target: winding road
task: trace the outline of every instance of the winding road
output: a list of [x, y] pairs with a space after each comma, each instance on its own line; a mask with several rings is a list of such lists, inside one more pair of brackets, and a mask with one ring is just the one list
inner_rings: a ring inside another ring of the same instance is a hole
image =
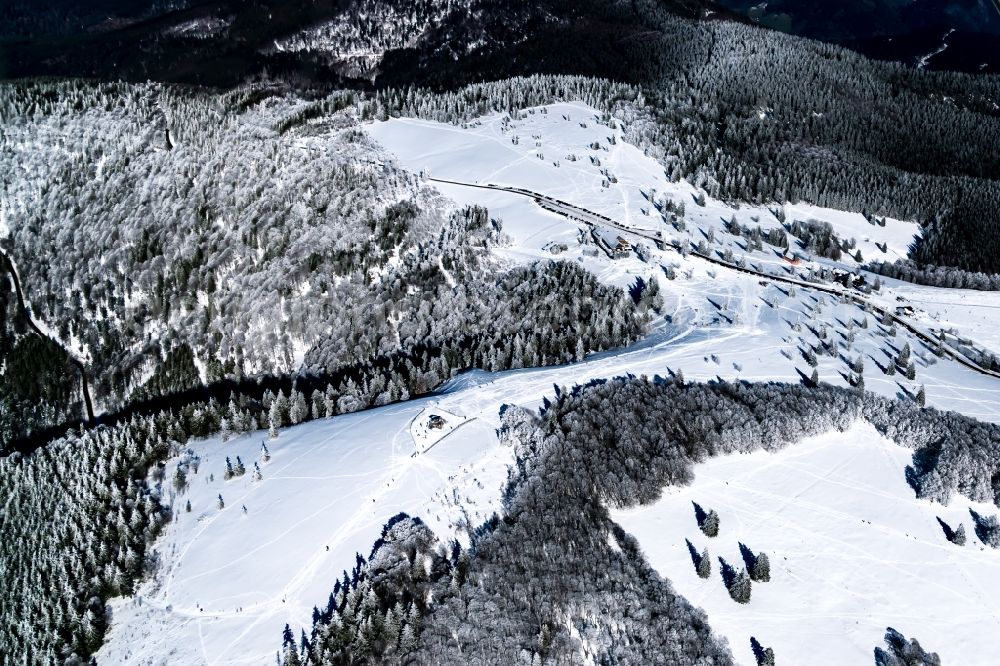
[[[940, 348], [943, 354], [951, 358], [961, 365], [978, 373], [1000, 379], [1000, 372], [984, 367], [959, 351], [935, 338], [915, 324], [886, 307], [866, 298], [858, 292], [765, 272], [742, 266], [690, 249], [688, 254], [704, 261], [766, 280], [827, 293], [847, 299], [884, 317], [888, 315], [901, 326], [934, 350]], [[659, 245], [666, 246], [665, 239], [659, 235], [642, 229], [631, 228], [603, 215], [552, 197], [525, 189], [491, 184], [485, 185], [428, 177], [428, 181], [467, 187], [506, 192], [531, 198], [542, 208], [591, 227], [606, 226], [631, 235], [651, 240]], [[669, 245], [679, 252], [683, 252], [679, 244]]]

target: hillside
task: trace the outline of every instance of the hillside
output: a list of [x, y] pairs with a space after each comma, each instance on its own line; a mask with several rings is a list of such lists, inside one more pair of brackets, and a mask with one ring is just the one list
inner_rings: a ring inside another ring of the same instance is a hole
[[[1000, 82], [995, 75], [932, 70], [948, 46], [913, 64], [872, 60], [854, 51], [752, 24], [785, 6], [710, 2], [293, 0], [128, 3], [106, 0], [87, 8], [10, 6], [0, 41], [0, 78], [0, 94], [0, 651], [11, 663], [331, 666], [335, 664], [668, 664], [675, 666], [986, 663], [997, 646], [991, 574], [1000, 561], [1000, 234]], [[824, 39], [843, 44], [868, 29], [851, 7], [831, 13]], [[898, 35], [924, 23], [917, 6], [878, 9], [901, 17]], [[803, 13], [791, 32], [819, 28]], [[967, 29], [980, 5], [959, 16]]]
[[[628, 374], [652, 376], [681, 372], [688, 383], [713, 380], [801, 382], [810, 369], [801, 351], [824, 343], [806, 326], [795, 332], [793, 317], [807, 323], [818, 302], [806, 287], [793, 296], [747, 276], [649, 245], [645, 261], [633, 252], [615, 261], [581, 238], [580, 226], [516, 194], [437, 184], [459, 206], [481, 203], [502, 221], [509, 243], [492, 251], [505, 263], [532, 263], [565, 243], [558, 256], [581, 263], [607, 282], [627, 287], [640, 279], [659, 284], [661, 302], [651, 335], [630, 348], [591, 355], [567, 367], [458, 375], [433, 397], [293, 427], [271, 440], [265, 431], [193, 442], [165, 468], [197, 458], [198, 472], [172, 501], [176, 517], [158, 544], [160, 570], [132, 599], [113, 602], [115, 622], [99, 657], [112, 662], [259, 663], [272, 659], [285, 624], [315, 640], [313, 606], [323, 609], [331, 590], [356, 565], [355, 552], [368, 560], [380, 528], [401, 512], [420, 518], [442, 544], [454, 539], [474, 557], [479, 530], [494, 512], [509, 511], [509, 491], [501, 492], [526, 437], [497, 434], [513, 405], [533, 410], [565, 399], [565, 387]], [[636, 537], [650, 563], [688, 599], [704, 609], [712, 629], [728, 639], [736, 663], [752, 663], [747, 631], [782, 655], [794, 654], [792, 644], [803, 635], [825, 636], [831, 624], [821, 616], [810, 624], [766, 623], [797, 600], [812, 598], [853, 605], [851, 612], [872, 613], [867, 596], [832, 597], [825, 582], [797, 577], [799, 588], [788, 589], [796, 566], [812, 568], [815, 541], [850, 536], [874, 551], [881, 547], [843, 523], [836, 535], [810, 534], [807, 544], [780, 541], [780, 534], [801, 535], [826, 505], [844, 505], [835, 495], [851, 477], [858, 520], [893, 526], [884, 546], [904, 557], [924, 559], [897, 530], [919, 536], [921, 547], [944, 556], [935, 573], [913, 574], [898, 566], [866, 572], [898, 597], [881, 596], [878, 617], [852, 634], [850, 658], [873, 651], [888, 625], [917, 637], [944, 655], [979, 655], [948, 650], [931, 615], [919, 622], [907, 609], [913, 594], [922, 594], [913, 582], [949, 568], [954, 558], [934, 517], [969, 524], [967, 505], [987, 516], [988, 504], [959, 502], [944, 509], [914, 498], [905, 471], [912, 453], [884, 441], [867, 425], [783, 451], [720, 459], [694, 469], [695, 484], [640, 508], [612, 511], [611, 518]], [[601, 211], [638, 229], [677, 230], [656, 213], [642, 192], [687, 204], [685, 237], [712, 231], [718, 251], [744, 252], [748, 263], [781, 274], [785, 265], [770, 252], [748, 252], [724, 225], [732, 215], [747, 222], [773, 213], [708, 200], [698, 207], [694, 189], [667, 183], [653, 161], [624, 141], [625, 128], [611, 129], [585, 104], [571, 103], [528, 109], [509, 120], [501, 113], [456, 126], [413, 119], [368, 124], [365, 129], [406, 168], [435, 177], [526, 186]], [[896, 399], [926, 387], [928, 403], [998, 423], [997, 382], [930, 353], [902, 330], [893, 341], [873, 317], [868, 329], [831, 326], [827, 338], [843, 345], [837, 358], [819, 353], [817, 366], [822, 383], [850, 387], [854, 354], [864, 359], [865, 389]], [[736, 538], [772, 553], [773, 582], [754, 593], [746, 623], [732, 624], [732, 602], [717, 579], [704, 583], [695, 576], [683, 539], [697, 534], [690, 498], [720, 511], [729, 550], [717, 553], [737, 563]], [[739, 502], [716, 470], [800, 474], [808, 463], [825, 469], [830, 456], [841, 457], [845, 439], [854, 447], [839, 474], [796, 503], [803, 513], [752, 529], [732, 513]], [[916, 226], [891, 219], [882, 227], [837, 211], [789, 207], [786, 220], [800, 215], [831, 222], [840, 234], [867, 232], [865, 252], [882, 242], [902, 250]], [[880, 367], [905, 341], [916, 351], [919, 380], [886, 375]], [[835, 323], [866, 316], [858, 306], [820, 298], [822, 321]], [[599, 141], [602, 167], [564, 155]], [[993, 553], [970, 546], [963, 566], [992, 567]], [[645, 546], [647, 528], [663, 534], [668, 519], [671, 541]], [[225, 480], [226, 458], [246, 465], [246, 475]], [[816, 266], [858, 266], [846, 253], [840, 262], [817, 257]], [[870, 297], [895, 303], [892, 284]], [[536, 156], [542, 152], [562, 155], [559, 167]], [[850, 559], [828, 575], [850, 577]], [[440, 431], [429, 427], [432, 414], [447, 421]], [[860, 469], [866, 470], [866, 496], [858, 493]], [[819, 411], [816, 436], [833, 426], [824, 421]], [[603, 168], [618, 180], [602, 188]], [[971, 642], [968, 650], [989, 650], [987, 643]], [[776, 454], [801, 463], [773, 464]], [[537, 139], [514, 144], [511, 135]]]

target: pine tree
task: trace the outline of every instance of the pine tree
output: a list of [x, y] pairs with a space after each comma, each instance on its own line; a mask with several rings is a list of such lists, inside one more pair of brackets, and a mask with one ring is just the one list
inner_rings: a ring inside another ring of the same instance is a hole
[[898, 356], [897, 363], [900, 367], [905, 367], [909, 364], [911, 352], [911, 349], [909, 343], [905, 343]]
[[711, 575], [711, 562], [708, 550], [706, 547], [700, 555], [696, 570], [698, 576], [703, 579], [708, 579]]
[[322, 392], [318, 390], [314, 390], [312, 394], [312, 410], [313, 418], [317, 419], [326, 417], [325, 404]]
[[235, 474], [232, 463], [229, 457], [227, 455], [225, 462], [226, 466], [226, 470], [224, 474], [224, 480], [229, 480], [234, 477]]
[[864, 370], [864, 364], [863, 357], [859, 355], [853, 363], [851, 368], [854, 372], [858, 374], [862, 374]]
[[177, 492], [181, 492], [187, 487], [187, 481], [186, 474], [182, 466], [179, 463], [176, 468], [173, 480], [173, 486]]
[[225, 504], [222, 495], [220, 494], [222, 493], [218, 494], [218, 508], [221, 510], [225, 508]]
[[907, 366], [906, 375], [907, 379], [911, 380], [915, 380], [916, 372], [915, 363], [911, 361]]
[[286, 624], [283, 634], [282, 666], [302, 666], [302, 664], [299, 653], [296, 647], [294, 636], [288, 624]]
[[236, 476], [240, 476], [244, 475], [246, 470], [244, 464], [239, 456], [237, 456], [237, 463], [235, 467], [234, 473]]
[[386, 615], [384, 639], [391, 650], [399, 644], [403, 626], [404, 610], [401, 601], [397, 601], [396, 605], [388, 611]]
[[187, 500], [185, 508], [186, 513], [187, 512], [191, 512], [191, 504], [190, 500]]
[[775, 656], [772, 647], [764, 648], [761, 644], [755, 637], [751, 637], [751, 646], [757, 665], [758, 666], [775, 666]]
[[334, 386], [328, 386], [325, 392], [323, 400], [324, 400], [324, 407], [326, 416], [329, 417], [336, 415], [336, 407], [337, 393], [333, 387]]
[[819, 379], [818, 370], [814, 369], [810, 378], [810, 384], [813, 388], [819, 386]]
[[764, 553], [756, 555], [750, 574], [751, 578], [754, 582], [766, 582], [770, 581], [770, 569], [768, 556]]
[[240, 411], [234, 400], [230, 399], [227, 410], [228, 414], [227, 418], [231, 429], [234, 435], [237, 435], [247, 430], [244, 424], [243, 416]]
[[257, 462], [254, 462], [254, 468], [253, 481], [262, 481], [262, 476], [261, 471]]
[[308, 418], [308, 406], [304, 394], [297, 390], [293, 390], [289, 408], [289, 421], [292, 425], [296, 425], [302, 422]]
[[269, 429], [269, 436], [272, 440], [278, 437], [278, 428], [280, 428], [281, 422], [279, 403], [276, 400], [272, 402], [269, 412], [269, 417], [268, 421]]
[[718, 515], [714, 509], [712, 509], [707, 514], [701, 526], [701, 529], [704, 534], [709, 537], [716, 537], [719, 532], [720, 523]]
[[742, 568], [739, 573], [735, 575], [728, 588], [729, 593], [732, 599], [738, 603], [744, 604], [749, 603], [751, 596], [751, 580], [745, 568]]
[[400, 637], [399, 644], [399, 653], [406, 654], [413, 651], [418, 646], [418, 640], [415, 629], [408, 623], [403, 626]]
[[262, 440], [261, 449], [261, 457], [262, 461], [266, 463], [270, 460], [270, 454], [265, 442]]
[[955, 529], [951, 536], [950, 541], [955, 544], [959, 546], [964, 546], [966, 542], [966, 532], [965, 528], [964, 523], [960, 523], [957, 529]]
[[288, 408], [288, 401], [283, 391], [279, 391], [271, 405], [269, 412], [269, 435], [272, 439], [278, 437], [278, 429], [287, 424]]
[[925, 388], [922, 384], [916, 396], [916, 402], [919, 406], [924, 407], [926, 403], [926, 397]]

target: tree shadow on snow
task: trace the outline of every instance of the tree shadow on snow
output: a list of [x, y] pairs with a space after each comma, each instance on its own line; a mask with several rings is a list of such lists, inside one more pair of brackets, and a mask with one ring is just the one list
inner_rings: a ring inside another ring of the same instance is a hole
[[697, 503], [692, 501], [693, 506], [697, 523], [699, 529], [703, 528], [707, 515], [703, 508]]
[[719, 558], [720, 565], [720, 569], [724, 584], [727, 589], [731, 587], [737, 575], [735, 568], [728, 563], [721, 555]]

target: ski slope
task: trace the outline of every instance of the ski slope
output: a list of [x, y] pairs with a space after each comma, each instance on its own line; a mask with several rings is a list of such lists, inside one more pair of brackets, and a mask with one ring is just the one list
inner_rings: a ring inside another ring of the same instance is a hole
[[[903, 474], [912, 452], [884, 439], [870, 425], [859, 423], [848, 431], [815, 437], [776, 453], [758, 452], [714, 459], [695, 467], [695, 481], [688, 487], [667, 489], [659, 502], [611, 514], [638, 541], [653, 567], [672, 581], [679, 593], [706, 611], [713, 630], [727, 637], [738, 663], [754, 665], [750, 636], [774, 649], [777, 664], [871, 664], [874, 646], [880, 646], [888, 625], [918, 640], [925, 649], [938, 653], [944, 664], [991, 664], [1000, 650], [1000, 554], [980, 542], [972, 530], [968, 501], [958, 497], [947, 507], [914, 500]], [[744, 565], [738, 544], [770, 556], [771, 582], [753, 583], [750, 603], [742, 606], [731, 599], [721, 580], [719, 556], [738, 569]], [[719, 513], [720, 535], [709, 539], [698, 529], [692, 502]], [[699, 553], [707, 546], [712, 562], [712, 577], [698, 578], [685, 539], [690, 539]], [[963, 522], [969, 535], [964, 547], [947, 542], [937, 516], [955, 528]], [[971, 504], [976, 511], [992, 516], [997, 507]]]
[[[469, 372], [455, 378], [434, 396], [287, 428], [267, 444], [271, 459], [261, 461], [262, 433], [190, 443], [201, 463], [186, 492], [174, 499], [175, 518], [155, 544], [160, 566], [134, 598], [114, 600], [112, 626], [97, 659], [102, 664], [273, 664], [284, 624], [309, 630], [313, 606], [324, 606], [335, 580], [354, 565], [355, 552], [367, 556], [385, 521], [401, 511], [420, 517], [442, 538], [466, 541], [466, 525], [477, 525], [497, 510], [511, 455], [495, 435], [502, 404], [536, 407], [558, 387], [631, 373], [651, 376], [681, 369], [688, 380], [736, 379], [799, 382], [813, 372], [802, 351], [837, 340], [838, 353], [818, 355], [816, 370], [822, 382], [849, 386], [851, 362], [861, 357], [866, 389], [909, 400], [925, 385], [928, 404], [1000, 423], [1000, 382], [938, 357], [903, 330], [893, 332], [855, 304], [806, 289], [789, 289], [664, 248], [612, 260], [574, 223], [516, 194], [451, 185], [437, 186], [456, 206], [480, 204], [501, 220], [511, 243], [495, 252], [507, 265], [556, 258], [578, 262], [607, 283], [627, 288], [639, 278], [659, 281], [665, 302], [645, 339], [628, 348], [595, 354], [573, 365], [499, 373]], [[639, 538], [651, 560], [729, 639], [740, 662], [748, 664], [748, 631], [776, 649], [780, 663], [800, 663], [791, 644], [830, 646], [821, 663], [867, 663], [887, 624], [916, 636], [929, 648], [950, 656], [937, 635], [960, 631], [959, 618], [974, 632], [996, 630], [995, 607], [970, 595], [970, 582], [988, 579], [1000, 554], [969, 545], [957, 555], [928, 526], [936, 512], [950, 522], [965, 510], [958, 503], [947, 510], [914, 500], [901, 475], [909, 454], [860, 428], [780, 453], [712, 461], [698, 468], [694, 487], [667, 493], [661, 502], [618, 517]], [[623, 128], [599, 124], [594, 109], [567, 102], [510, 118], [495, 114], [462, 127], [409, 119], [372, 123], [365, 127], [407, 169], [435, 177], [529, 188], [688, 244], [714, 235], [713, 252], [729, 250], [752, 265], [791, 274], [834, 263], [816, 259], [793, 269], [769, 246], [755, 252], [724, 230], [729, 218], [766, 229], [781, 225], [771, 210], [707, 200], [704, 207], [695, 204], [699, 191], [688, 183], [668, 183], [659, 165], [625, 140]], [[697, 535], [687, 493], [701, 493], [697, 501], [721, 511], [723, 535], [709, 546], [734, 562], [743, 528], [749, 546], [790, 557], [789, 563], [772, 556], [773, 583], [755, 587], [751, 606], [736, 609], [715, 578], [703, 587], [673, 546]], [[889, 304], [902, 294], [917, 308], [915, 317], [932, 324], [936, 316], [980, 342], [1000, 345], [989, 320], [998, 301], [889, 282], [878, 298]], [[902, 255], [918, 230], [914, 223], [889, 219], [882, 228], [857, 215], [797, 204], [785, 206], [786, 219], [825, 219], [845, 238], [854, 237], [865, 257]], [[883, 373], [905, 343], [911, 345], [917, 378]], [[685, 229], [676, 229], [649, 201], [666, 198], [687, 208]], [[912, 595], [931, 595], [939, 627], [912, 606]], [[791, 622], [802, 599], [822, 599], [804, 623]], [[247, 475], [225, 481], [225, 457], [246, 463]], [[876, 587], [846, 596], [830, 586], [855, 584], [851, 575]], [[834, 450], [851, 450], [848, 464], [830, 465]], [[849, 648], [833, 646], [852, 621]], [[445, 419], [440, 429], [429, 426], [432, 413]], [[839, 266], [853, 271], [855, 260], [845, 255]], [[253, 462], [259, 462], [262, 480], [253, 481]], [[997, 594], [984, 582], [982, 597]]]

